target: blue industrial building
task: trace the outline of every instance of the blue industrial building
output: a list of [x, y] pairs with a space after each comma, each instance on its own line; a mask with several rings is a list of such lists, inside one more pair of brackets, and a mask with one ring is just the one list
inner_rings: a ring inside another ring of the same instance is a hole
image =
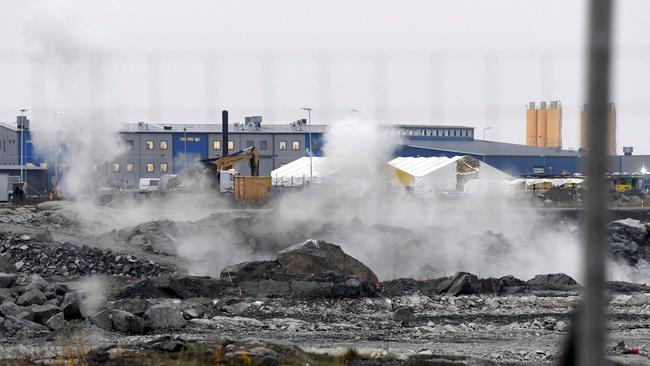
[[[137, 189], [140, 178], [158, 178], [164, 174], [177, 173], [199, 160], [220, 157], [222, 152], [222, 124], [153, 124], [141, 122], [125, 125], [119, 134], [127, 150], [106, 164], [97, 167], [97, 175], [103, 177], [100, 185], [128, 190]], [[474, 139], [474, 128], [465, 126], [444, 126], [399, 124], [387, 126], [402, 142], [393, 155], [418, 157], [469, 155], [514, 176], [538, 174], [554, 175], [566, 172], [570, 174], [582, 172], [583, 158], [580, 151], [538, 147]], [[244, 123], [229, 124], [228, 150], [234, 152], [255, 145], [260, 153], [260, 175], [269, 175], [272, 170], [307, 154], [310, 139], [314, 156], [322, 156], [327, 125], [306, 125], [304, 119], [288, 124], [261, 124], [261, 117], [247, 117]], [[30, 187], [30, 194], [44, 193], [53, 187], [55, 173], [58, 169], [60, 175], [66, 172], [54, 162], [56, 154], [49, 154], [45, 157], [38, 156], [32, 142], [28, 119], [19, 116], [16, 125], [0, 124], [0, 174], [4, 173], [10, 175], [10, 181], [18, 181], [22, 154], [24, 150], [24, 171], [30, 170], [27, 176]], [[611, 157], [609, 162], [610, 172], [642, 172], [646, 167], [650, 170], [650, 156], [632, 156], [631, 152], [627, 155]], [[57, 159], [65, 166], [65, 146]], [[235, 167], [247, 175], [247, 166]], [[21, 132], [24, 132], [24, 149], [20, 143]]]

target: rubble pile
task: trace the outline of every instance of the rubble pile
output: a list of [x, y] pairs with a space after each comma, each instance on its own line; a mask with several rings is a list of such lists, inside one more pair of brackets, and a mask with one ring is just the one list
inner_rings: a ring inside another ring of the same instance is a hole
[[72, 210], [68, 209], [61, 202], [51, 202], [45, 202], [41, 203], [36, 206], [29, 206], [13, 208], [4, 208], [0, 209], [0, 223], [23, 224], [27, 224], [35, 227], [46, 228], [44, 227], [61, 228], [79, 228], [78, 214]]
[[187, 222], [177, 222], [169, 220], [160, 220], [143, 223], [133, 228], [122, 229], [118, 232], [118, 236], [128, 244], [140, 246], [145, 250], [160, 254], [173, 255], [177, 255], [177, 244], [181, 241], [196, 235], [200, 235], [201, 231], [198, 225]]
[[608, 225], [608, 230], [609, 250], [612, 257], [616, 260], [621, 261], [631, 266], [650, 263], [650, 223], [644, 223], [638, 220], [628, 218], [628, 219], [619, 220], [612, 222]]
[[49, 276], [57, 275], [62, 276], [82, 276], [102, 274], [113, 275], [119, 275], [138, 278], [157, 276], [163, 273], [172, 272], [166, 266], [146, 260], [139, 259], [131, 255], [115, 253], [110, 249], [99, 249], [84, 245], [79, 246], [68, 243], [42, 242], [34, 240], [27, 235], [13, 236], [3, 239], [0, 244], [0, 255], [6, 255], [11, 259], [19, 272]]

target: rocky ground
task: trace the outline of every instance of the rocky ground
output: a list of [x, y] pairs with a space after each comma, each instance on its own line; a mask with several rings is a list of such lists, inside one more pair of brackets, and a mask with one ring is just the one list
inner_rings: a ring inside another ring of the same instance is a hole
[[[56, 205], [46, 204], [36, 208], [6, 209], [0, 213], [0, 358], [2, 364], [188, 364], [364, 364], [427, 364], [482, 365], [505, 364], [552, 364], [558, 361], [571, 329], [573, 314], [578, 306], [581, 287], [571, 277], [561, 274], [540, 275], [527, 280], [513, 277], [483, 278], [465, 272], [423, 280], [410, 279], [380, 280], [371, 268], [345, 253], [338, 245], [314, 239], [290, 247], [278, 237], [269, 238], [274, 254], [253, 262], [231, 263], [212, 276], [188, 276], [187, 265], [174, 254], [178, 243], [195, 229], [208, 230], [201, 222], [154, 221], [97, 236], [83, 230], [84, 219]], [[650, 288], [639, 283], [609, 282], [609, 356], [620, 364], [650, 364]], [[630, 219], [610, 223], [611, 256], [634, 268], [645, 265], [650, 255], [650, 224]], [[246, 230], [248, 218], [226, 214], [239, 222], [240, 233], [252, 254], [260, 250], [259, 238]]]

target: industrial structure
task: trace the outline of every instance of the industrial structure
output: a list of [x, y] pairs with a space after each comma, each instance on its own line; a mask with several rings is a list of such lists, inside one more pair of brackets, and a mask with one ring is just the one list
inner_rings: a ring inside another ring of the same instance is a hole
[[[608, 136], [607, 145], [607, 154], [614, 157], [617, 153], [617, 143], [616, 137], [617, 127], [616, 108], [613, 102], [608, 104], [607, 129]], [[587, 132], [589, 128], [589, 104], [584, 104], [581, 110], [580, 117], [580, 150], [587, 151]]]
[[526, 145], [537, 147], [562, 148], [562, 106], [560, 101], [551, 101], [547, 107], [547, 102], [541, 101], [538, 107], [535, 102], [530, 102], [526, 114]]
[[[228, 146], [223, 146], [222, 124], [157, 124], [142, 122], [126, 124], [118, 133], [124, 145], [124, 153], [95, 168], [100, 186], [124, 190], [138, 190], [141, 179], [158, 179], [166, 174], [176, 174], [202, 160], [222, 157], [225, 148], [232, 153], [254, 146], [259, 153], [259, 176], [269, 176], [273, 170], [302, 157], [309, 156], [310, 135], [312, 156], [322, 157], [327, 125], [310, 125], [303, 119], [283, 124], [263, 124], [261, 116], [245, 117], [243, 122], [229, 124]], [[474, 127], [435, 125], [396, 124], [386, 126], [402, 141], [393, 156], [412, 157], [440, 157], [469, 156], [514, 176], [571, 174], [583, 172], [583, 151], [567, 150], [557, 147], [523, 145], [475, 139]], [[65, 174], [68, 159], [55, 153], [41, 151], [32, 143], [29, 119], [19, 116], [15, 124], [0, 124], [0, 174], [8, 175], [10, 185], [21, 180], [21, 174], [28, 183], [27, 193], [31, 195], [43, 194], [56, 188], [56, 177]], [[553, 102], [549, 108], [530, 109], [526, 114], [532, 118], [533, 110], [537, 128], [540, 115], [546, 118], [546, 145], [562, 143], [556, 132], [561, 132], [561, 104]], [[626, 148], [626, 155], [610, 157], [609, 172], [639, 172], [650, 168], [650, 156], [632, 155], [632, 148]], [[248, 167], [234, 165], [236, 170], [246, 172]], [[553, 126], [555, 132], [548, 134], [548, 125]]]

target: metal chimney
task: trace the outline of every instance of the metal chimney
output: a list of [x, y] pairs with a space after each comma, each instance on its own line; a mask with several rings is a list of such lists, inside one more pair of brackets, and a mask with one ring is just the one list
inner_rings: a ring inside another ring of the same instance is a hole
[[228, 111], [223, 109], [222, 114], [222, 157], [224, 157], [228, 156], [228, 145], [229, 137], [228, 132], [229, 134], [228, 127]]

